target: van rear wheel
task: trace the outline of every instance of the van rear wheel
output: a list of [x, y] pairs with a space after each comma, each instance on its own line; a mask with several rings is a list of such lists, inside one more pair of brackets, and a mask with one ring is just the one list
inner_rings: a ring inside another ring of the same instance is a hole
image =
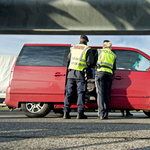
[[150, 117], [150, 111], [146, 112], [147, 111], [143, 111], [145, 115], [148, 115], [146, 116]]
[[26, 116], [31, 118], [42, 117], [46, 116], [50, 111], [51, 109], [51, 105], [50, 103], [38, 102], [27, 102], [25, 103], [21, 103], [21, 107], [23, 112]]

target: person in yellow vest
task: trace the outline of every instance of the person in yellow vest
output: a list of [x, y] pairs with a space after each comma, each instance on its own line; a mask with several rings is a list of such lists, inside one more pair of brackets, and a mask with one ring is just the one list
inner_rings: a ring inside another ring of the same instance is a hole
[[72, 100], [72, 96], [75, 88], [77, 92], [77, 106], [78, 106], [77, 110], [78, 114], [77, 115], [77, 119], [87, 119], [87, 117], [84, 113], [85, 106], [84, 108], [85, 100], [85, 95], [87, 88], [87, 83], [86, 78], [87, 74], [86, 71], [91, 68], [92, 65], [93, 67], [94, 61], [93, 52], [89, 46], [87, 46], [87, 42], [89, 42], [89, 40], [87, 36], [85, 35], [81, 35], [80, 38], [80, 42], [79, 44], [72, 47], [71, 48], [67, 58], [68, 58], [69, 65], [68, 69], [67, 82], [66, 87], [66, 91], [63, 109], [64, 113], [63, 119], [69, 119], [71, 118], [69, 112], [70, 114], [70, 108]]
[[116, 69], [115, 64], [116, 55], [111, 51], [112, 43], [108, 40], [104, 40], [103, 45], [103, 49], [97, 49], [97, 52], [95, 56], [96, 69], [95, 74], [95, 83], [97, 96], [98, 112], [98, 119], [102, 120], [104, 119], [108, 119], [109, 105], [110, 97], [110, 93], [112, 81], [114, 70]]

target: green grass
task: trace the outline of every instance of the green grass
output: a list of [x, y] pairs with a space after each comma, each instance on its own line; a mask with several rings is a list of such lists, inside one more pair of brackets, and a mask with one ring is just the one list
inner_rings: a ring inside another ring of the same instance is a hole
[[10, 109], [7, 107], [0, 107], [0, 109]]

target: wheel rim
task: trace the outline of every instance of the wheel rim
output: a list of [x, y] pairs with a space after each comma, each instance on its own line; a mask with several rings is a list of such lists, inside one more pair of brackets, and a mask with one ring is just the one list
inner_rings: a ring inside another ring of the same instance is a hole
[[33, 113], [37, 113], [41, 111], [43, 108], [45, 104], [44, 103], [40, 103], [34, 102], [36, 103], [26, 103], [26, 108], [29, 112]]

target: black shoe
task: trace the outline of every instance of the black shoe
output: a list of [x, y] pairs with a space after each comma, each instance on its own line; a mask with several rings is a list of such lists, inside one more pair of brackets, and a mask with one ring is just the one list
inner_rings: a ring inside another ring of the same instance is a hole
[[108, 119], [108, 113], [107, 111], [104, 115], [104, 119]]
[[87, 116], [83, 114], [79, 114], [79, 112], [77, 115], [77, 119], [87, 119]]
[[125, 115], [127, 116], [125, 117], [129, 117], [134, 115], [133, 114], [129, 113]]
[[108, 119], [108, 116], [105, 116], [104, 119]]
[[64, 112], [63, 120], [64, 119], [70, 119], [71, 117], [68, 112]]
[[98, 116], [97, 119], [103, 120], [105, 118], [102, 116]]

